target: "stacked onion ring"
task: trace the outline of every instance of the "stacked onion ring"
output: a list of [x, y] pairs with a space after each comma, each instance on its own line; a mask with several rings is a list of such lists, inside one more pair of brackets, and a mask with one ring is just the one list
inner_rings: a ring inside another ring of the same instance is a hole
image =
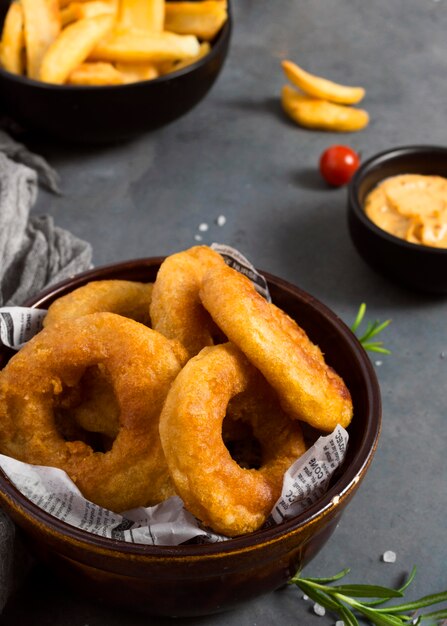
[[[153, 504], [174, 494], [181, 495], [187, 509], [207, 526], [224, 535], [234, 536], [254, 531], [264, 523], [281, 492], [284, 473], [306, 449], [301, 424], [305, 422], [322, 432], [331, 431], [338, 423], [346, 428], [352, 417], [352, 399], [342, 379], [325, 361], [322, 353], [295, 321], [258, 294], [249, 279], [228, 266], [217, 252], [203, 245], [170, 256], [162, 263], [154, 284], [112, 280], [92, 282], [55, 301], [49, 308], [44, 329], [13, 357], [0, 374], [0, 451], [26, 462], [54, 466], [65, 470], [89, 500], [115, 511]], [[247, 439], [256, 447], [255, 455], [244, 446]]]

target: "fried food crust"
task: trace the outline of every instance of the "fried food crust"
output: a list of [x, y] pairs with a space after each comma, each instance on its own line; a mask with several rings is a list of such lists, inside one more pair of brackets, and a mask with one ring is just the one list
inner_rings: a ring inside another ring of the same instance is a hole
[[[150, 326], [149, 308], [152, 296], [153, 284], [121, 280], [104, 280], [91, 282], [59, 298], [51, 304], [43, 323], [45, 328], [65, 320], [75, 319], [81, 316], [99, 312], [109, 312], [118, 314]], [[119, 408], [106, 372], [104, 368], [90, 369], [80, 382], [77, 392], [79, 400], [66, 407], [64, 419], [70, 419], [82, 428], [90, 432], [100, 433], [115, 438], [119, 427]]]
[[[162, 448], [158, 430], [160, 412], [170, 386], [186, 359], [184, 350], [158, 333], [134, 321], [112, 313], [95, 313], [48, 327], [40, 332], [11, 359], [0, 375], [0, 451], [17, 459], [31, 464], [48, 465], [65, 470], [86, 498], [99, 505], [117, 512], [159, 502], [174, 494]], [[104, 453], [96, 452], [83, 441], [65, 441], [55, 427], [54, 404], [65, 389], [76, 386], [86, 369], [99, 364], [107, 370], [120, 408], [119, 431], [110, 451]]]
[[[284, 472], [306, 449], [299, 424], [289, 419], [281, 409], [276, 397], [263, 378], [232, 343], [226, 343], [204, 349], [186, 364], [174, 382], [168, 395], [160, 419], [160, 435], [168, 466], [177, 492], [183, 499], [187, 508], [206, 525], [227, 536], [235, 536], [256, 530], [264, 523], [281, 491]], [[232, 458], [222, 439], [222, 425], [230, 400], [237, 396], [231, 419], [249, 421], [263, 451], [260, 469], [244, 469]]]
[[149, 313], [149, 308], [151, 300], [153, 287], [152, 283], [143, 283], [121, 280], [103, 280], [101, 281], [93, 281], [59, 298], [51, 304], [43, 323], [45, 327], [60, 321], [78, 318], [83, 315], [100, 312], [108, 312], [115, 313], [150, 326]]
[[332, 431], [338, 423], [345, 428], [350, 422], [353, 410], [351, 396], [344, 382], [332, 368], [326, 364], [321, 350], [312, 343], [304, 331], [288, 316], [281, 310], [261, 297], [247, 278], [224, 264], [224, 266], [210, 268], [203, 278], [200, 293], [201, 301], [216, 323], [230, 340], [239, 347], [253, 365], [258, 368], [278, 394], [284, 410], [297, 419], [302, 420], [323, 431]]
[[111, 440], [115, 439], [119, 431], [120, 425], [120, 407], [114, 392], [112, 380], [107, 370], [102, 364], [93, 367], [87, 368], [78, 385], [62, 394], [56, 408], [60, 422], [66, 425], [71, 422], [89, 433], [98, 433]]
[[154, 286], [150, 308], [152, 327], [171, 339], [177, 339], [185, 346], [190, 356], [194, 356], [204, 347], [213, 345], [219, 332], [207, 311], [203, 307], [199, 297], [199, 293], [203, 276], [210, 267], [224, 265], [224, 260], [218, 253], [206, 246], [196, 246], [184, 251], [171, 255], [165, 259], [159, 269]]

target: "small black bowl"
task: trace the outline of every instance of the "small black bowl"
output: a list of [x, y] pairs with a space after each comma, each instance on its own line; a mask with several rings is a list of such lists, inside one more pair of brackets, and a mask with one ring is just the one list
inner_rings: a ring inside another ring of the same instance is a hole
[[437, 248], [407, 242], [384, 231], [374, 224], [365, 213], [364, 206], [366, 196], [376, 185], [386, 178], [402, 174], [413, 174], [447, 176], [447, 147], [433, 146], [408, 146], [395, 148], [379, 153], [368, 160], [358, 169], [349, 186], [348, 201], [348, 226], [353, 243], [363, 259], [377, 271], [386, 277], [404, 286], [421, 291], [442, 294], [447, 293], [447, 249]]
[[[48, 135], [60, 140], [86, 143], [113, 142], [134, 137], [167, 124], [186, 113], [205, 97], [221, 70], [228, 51], [232, 25], [231, 9], [228, 5], [228, 19], [212, 43], [212, 48], [209, 54], [188, 67], [152, 80], [116, 86], [74, 86], [47, 84], [9, 73], [0, 68], [0, 109], [27, 129]], [[0, 0], [0, 29], [11, 1]]]

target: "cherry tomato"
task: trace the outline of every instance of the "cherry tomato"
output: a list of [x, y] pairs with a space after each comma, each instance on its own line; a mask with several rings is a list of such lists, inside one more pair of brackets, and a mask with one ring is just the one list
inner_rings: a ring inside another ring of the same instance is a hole
[[347, 146], [337, 145], [333, 145], [326, 149], [322, 154], [320, 158], [319, 165], [320, 172], [325, 181], [331, 185], [337, 187], [344, 185], [348, 183], [359, 166], [360, 162], [360, 157], [356, 152]]

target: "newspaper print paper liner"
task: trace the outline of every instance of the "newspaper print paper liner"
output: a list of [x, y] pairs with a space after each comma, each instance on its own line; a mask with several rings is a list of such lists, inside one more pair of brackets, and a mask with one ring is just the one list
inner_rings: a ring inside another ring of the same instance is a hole
[[[190, 541], [213, 543], [229, 539], [201, 526], [199, 521], [184, 508], [182, 500], [175, 495], [154, 507], [138, 508], [119, 514], [106, 510], [85, 499], [64, 471], [51, 467], [30, 465], [0, 454], [0, 467], [21, 493], [48, 513], [73, 526], [91, 533], [116, 540], [141, 544], [174, 546]], [[344, 460], [349, 437], [347, 431], [339, 425], [331, 434], [319, 438], [285, 473], [281, 495], [275, 504], [265, 526], [274, 525], [297, 515], [315, 503], [327, 490], [331, 477]], [[0, 311], [0, 340], [6, 346], [18, 350], [41, 329], [46, 310], [21, 307], [2, 307]], [[258, 292], [270, 302], [271, 300], [266, 280], [240, 252], [224, 244], [212, 244], [212, 248], [222, 255], [226, 263], [249, 278]]]
[[[202, 542], [213, 543], [229, 539], [200, 526], [199, 521], [184, 508], [182, 500], [174, 496], [153, 507], [133, 509], [121, 514], [117, 514], [96, 505], [85, 499], [64, 471], [50, 467], [30, 465], [0, 454], [0, 467], [23, 495], [48, 513], [73, 526], [100, 536], [132, 543], [172, 546], [196, 539]], [[339, 425], [332, 434], [319, 438], [311, 448], [291, 466], [285, 474], [281, 496], [275, 504], [266, 525], [270, 526], [296, 516], [315, 502], [326, 492], [331, 476], [344, 460], [349, 434]]]

